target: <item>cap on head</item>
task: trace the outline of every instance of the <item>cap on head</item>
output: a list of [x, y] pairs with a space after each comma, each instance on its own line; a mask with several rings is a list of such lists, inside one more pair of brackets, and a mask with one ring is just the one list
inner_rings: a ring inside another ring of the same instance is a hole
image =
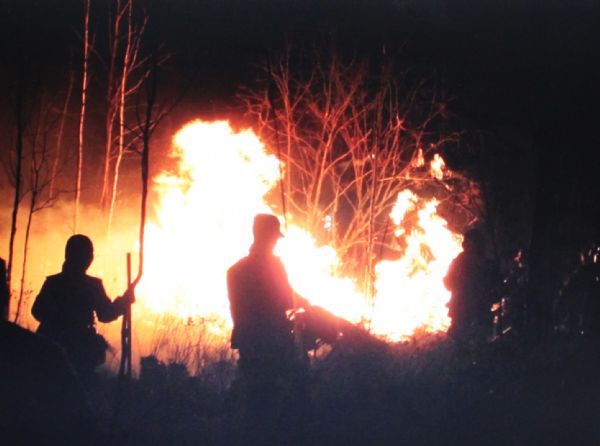
[[253, 234], [255, 240], [263, 240], [267, 239], [283, 237], [283, 234], [281, 233], [279, 220], [276, 216], [269, 214], [257, 214], [254, 219], [253, 228]]
[[93, 259], [93, 245], [91, 240], [86, 236], [81, 234], [77, 234], [70, 237], [66, 243], [65, 252], [65, 260], [70, 263], [75, 264], [85, 264], [89, 265]]

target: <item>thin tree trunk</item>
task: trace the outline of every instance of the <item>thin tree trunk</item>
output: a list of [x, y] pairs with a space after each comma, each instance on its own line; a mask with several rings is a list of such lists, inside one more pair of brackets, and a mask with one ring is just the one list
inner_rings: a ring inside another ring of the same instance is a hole
[[78, 148], [77, 155], [77, 166], [75, 192], [75, 204], [74, 227], [74, 233], [77, 233], [79, 220], [81, 193], [81, 184], [83, 165], [83, 151], [84, 127], [88, 78], [89, 41], [90, 0], [86, 0], [85, 7], [84, 40], [84, 49], [83, 70], [82, 83], [81, 106], [79, 128]]
[[[7, 283], [10, 294], [12, 279], [12, 273], [14, 258], [14, 243], [17, 230], [17, 220], [19, 204], [21, 199], [22, 164], [23, 156], [23, 135], [25, 126], [23, 114], [24, 87], [23, 84], [23, 69], [21, 65], [20, 73], [17, 85], [15, 115], [16, 113], [16, 125], [17, 129], [15, 151], [15, 188], [12, 213], [11, 218], [11, 226], [9, 244], [9, 249], [7, 271]], [[8, 317], [10, 317], [10, 297], [8, 307], [6, 310]]]
[[52, 166], [52, 170], [49, 187], [49, 198], [54, 195], [55, 184], [62, 147], [62, 142], [64, 131], [64, 125], [73, 88], [74, 80], [74, 70], [71, 70], [69, 76], [69, 81], [61, 118], [57, 135], [55, 159]]
[[112, 190], [109, 211], [107, 232], [109, 239], [111, 233], [117, 194], [120, 168], [124, 153], [125, 115], [124, 117], [125, 109], [126, 92], [128, 73], [129, 70], [133, 28], [132, 19], [132, 4], [131, 0], [128, 3], [128, 20], [127, 41], [124, 55], [124, 59], [120, 85], [119, 112], [119, 139], [114, 171], [113, 176]]
[[113, 128], [116, 112], [110, 109], [107, 118], [105, 130], [105, 138], [106, 136], [103, 170], [103, 174], [101, 198], [101, 203], [103, 208], [108, 200], [109, 194], [110, 173], [112, 149]]
[[139, 282], [143, 274], [146, 218], [147, 214], [147, 203], [149, 180], [149, 172], [150, 142], [153, 130], [158, 123], [158, 119], [153, 121], [153, 112], [156, 101], [158, 85], [158, 57], [157, 50], [154, 48], [152, 56], [152, 65], [147, 86], [147, 102], [145, 120], [142, 134], [143, 144], [141, 160], [141, 170], [142, 190], [140, 214], [139, 251], [138, 273], [134, 281], [135, 285]]
[[120, 0], [117, 2], [113, 28], [109, 30], [109, 45], [111, 49], [107, 81], [107, 112], [105, 124], [105, 148], [101, 200], [101, 206], [105, 207], [111, 195], [110, 180], [110, 172], [113, 142], [112, 143], [114, 125], [118, 109], [117, 102], [118, 94], [118, 90], [115, 86], [115, 72], [118, 55], [120, 36], [121, 21], [123, 14]]
[[31, 192], [30, 206], [29, 206], [27, 223], [26, 227], [24, 245], [23, 250], [22, 269], [20, 283], [19, 294], [14, 322], [18, 323], [23, 302], [26, 272], [26, 268], [28, 256], [28, 248], [30, 233], [37, 196], [38, 191], [34, 188]]

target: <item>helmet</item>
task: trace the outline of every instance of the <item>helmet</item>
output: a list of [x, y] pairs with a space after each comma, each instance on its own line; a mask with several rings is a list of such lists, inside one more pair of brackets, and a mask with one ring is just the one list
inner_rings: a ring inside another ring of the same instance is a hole
[[255, 240], [262, 240], [271, 238], [276, 237], [276, 238], [283, 237], [283, 234], [281, 233], [279, 220], [276, 216], [269, 214], [257, 214], [254, 219], [253, 228], [253, 234]]

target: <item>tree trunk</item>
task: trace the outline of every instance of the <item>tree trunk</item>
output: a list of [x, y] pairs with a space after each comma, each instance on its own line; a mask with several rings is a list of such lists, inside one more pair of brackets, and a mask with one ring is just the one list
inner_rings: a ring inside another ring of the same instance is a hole
[[38, 191], [34, 189], [31, 192], [30, 206], [29, 207], [23, 250], [22, 269], [20, 283], [19, 294], [14, 322], [18, 324], [20, 315], [23, 302], [26, 274], [26, 268], [28, 256], [28, 249], [30, 233], [37, 196]]
[[53, 162], [49, 188], [49, 195], [50, 197], [54, 196], [55, 185], [62, 148], [62, 142], [64, 131], [64, 126], [68, 110], [68, 107], [72, 93], [74, 82], [74, 70], [70, 70], [68, 87], [62, 112], [57, 136], [55, 157]]
[[76, 180], [75, 189], [75, 206], [74, 225], [73, 232], [77, 233], [78, 229], [81, 197], [81, 185], [83, 164], [84, 123], [85, 119], [88, 79], [89, 44], [89, 29], [90, 7], [90, 0], [86, 0], [85, 7], [84, 32], [84, 48], [83, 69], [82, 82], [81, 105], [79, 127]]
[[[22, 164], [23, 158], [23, 137], [25, 126], [23, 114], [24, 89], [23, 80], [23, 68], [21, 64], [19, 78], [17, 82], [15, 118], [16, 116], [16, 130], [17, 128], [15, 151], [15, 187], [11, 220], [11, 226], [9, 244], [9, 249], [7, 271], [7, 285], [10, 294], [12, 287], [12, 273], [14, 258], [14, 243], [17, 230], [17, 220], [19, 205], [21, 198]], [[6, 311], [7, 317], [10, 317], [10, 297]]]
[[128, 3], [128, 18], [127, 41], [124, 54], [123, 66], [120, 80], [118, 121], [119, 125], [119, 138], [117, 150], [117, 155], [113, 174], [113, 178], [107, 228], [107, 234], [110, 239], [117, 195], [120, 169], [125, 149], [124, 145], [125, 127], [125, 107], [127, 83], [130, 66], [130, 59], [133, 34], [132, 11], [132, 4], [130, 0]]
[[[108, 204], [111, 196], [111, 177], [110, 173], [111, 165], [111, 159], [113, 155], [113, 133], [115, 121], [118, 110], [119, 96], [118, 79], [115, 79], [115, 72], [117, 67], [118, 53], [121, 34], [120, 35], [121, 22], [125, 9], [121, 5], [121, 1], [117, 0], [113, 26], [109, 33], [109, 47], [111, 48], [107, 79], [107, 108], [105, 126], [105, 149], [103, 167], [103, 174], [101, 198], [100, 202], [103, 208]], [[109, 16], [109, 24], [112, 20]]]

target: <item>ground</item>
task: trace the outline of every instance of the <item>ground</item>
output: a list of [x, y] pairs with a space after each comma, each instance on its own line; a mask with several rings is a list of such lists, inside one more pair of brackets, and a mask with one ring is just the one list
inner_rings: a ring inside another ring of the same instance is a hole
[[[600, 410], [600, 386], [597, 379], [599, 342], [581, 337], [569, 338], [556, 337], [531, 346], [521, 338], [508, 336], [489, 343], [457, 345], [444, 338], [424, 343], [413, 342], [391, 346], [359, 349], [339, 345], [325, 358], [312, 365], [311, 376], [312, 420], [306, 427], [306, 445], [386, 445], [409, 444], [413, 445], [526, 444], [561, 445], [565, 444], [592, 445], [600, 443], [600, 426], [595, 419]], [[106, 376], [100, 380], [95, 401], [105, 401], [104, 408], [96, 402], [104, 435], [114, 444], [143, 445], [180, 444], [231, 445], [240, 439], [240, 396], [236, 383], [225, 387], [215, 376], [233, 376], [234, 364], [225, 363], [214, 366], [212, 371], [191, 378], [182, 366], [161, 364], [151, 360], [136, 380], [126, 390], [118, 427], [111, 426], [111, 407], [114, 400], [115, 378]]]

